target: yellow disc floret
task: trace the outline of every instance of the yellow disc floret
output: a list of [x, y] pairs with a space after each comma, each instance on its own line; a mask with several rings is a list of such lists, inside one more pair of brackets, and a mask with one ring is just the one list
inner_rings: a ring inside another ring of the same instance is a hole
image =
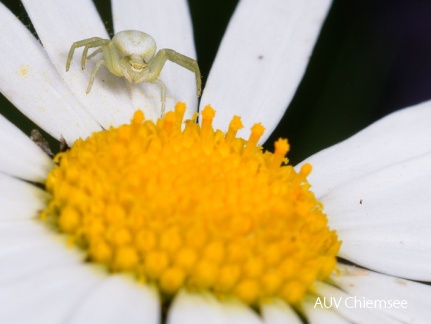
[[213, 129], [214, 110], [208, 106], [203, 110], [201, 126], [190, 119], [183, 124], [185, 105], [179, 103], [174, 112], [170, 112], [156, 123], [145, 119], [141, 111], [136, 112], [130, 124], [99, 132], [84, 140], [78, 139], [71, 149], [56, 156], [59, 165], [47, 177], [46, 188], [53, 196], [42, 218], [68, 237], [68, 242], [72, 242], [85, 250], [89, 260], [106, 266], [109, 271], [133, 273], [139, 280], [155, 283], [164, 296], [171, 296], [183, 288], [195, 291], [208, 290], [220, 297], [234, 296], [251, 305], [267, 299], [280, 298], [291, 304], [298, 303], [316, 280], [325, 280], [334, 269], [340, 244], [334, 231], [328, 229], [327, 220], [306, 179], [312, 168], [306, 163], [298, 173], [287, 163], [288, 141], [279, 139], [275, 144], [275, 153], [264, 152], [257, 143], [264, 130], [260, 123], [253, 126], [249, 140], [238, 138], [235, 133], [243, 126], [238, 116], [233, 118], [226, 133]]

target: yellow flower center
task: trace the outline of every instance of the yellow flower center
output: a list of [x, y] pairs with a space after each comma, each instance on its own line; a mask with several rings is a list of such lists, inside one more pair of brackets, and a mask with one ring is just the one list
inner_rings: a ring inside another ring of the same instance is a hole
[[287, 162], [285, 156], [289, 149], [287, 140], [276, 141], [274, 153], [265, 152], [256, 144], [265, 129], [259, 124], [254, 125], [248, 142], [235, 136], [242, 125], [238, 116], [233, 118], [226, 133], [211, 128], [215, 111], [208, 105], [202, 113], [202, 125], [187, 120], [182, 130], [185, 105], [179, 103], [174, 112], [170, 112], [156, 123], [144, 119], [142, 111], [136, 112], [130, 124], [95, 133], [85, 140], [78, 139], [71, 149], [56, 156], [57, 167], [47, 176], [46, 188], [53, 196], [42, 218], [68, 237], [68, 241], [84, 249], [90, 260], [104, 265], [112, 272], [130, 272], [141, 281], [156, 283], [163, 296], [171, 296], [182, 288], [194, 291], [208, 290], [220, 297], [236, 297], [251, 305], [265, 299], [280, 298], [291, 304], [299, 302], [315, 280], [325, 280], [334, 269], [340, 244], [334, 231], [328, 229], [327, 220], [306, 179], [312, 168], [307, 163], [297, 173]]

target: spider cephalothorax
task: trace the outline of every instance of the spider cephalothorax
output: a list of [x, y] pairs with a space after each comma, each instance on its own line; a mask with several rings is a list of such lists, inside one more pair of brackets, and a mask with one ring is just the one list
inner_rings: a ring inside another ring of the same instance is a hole
[[[157, 84], [161, 87], [161, 103], [162, 101], [161, 115], [163, 116], [165, 111], [166, 91], [164, 83], [158, 78], [167, 60], [171, 61], [195, 73], [196, 79], [197, 96], [199, 97], [201, 93], [201, 77], [199, 68], [197, 61], [179, 53], [171, 49], [161, 49], [156, 54], [156, 44], [153, 38], [149, 35], [143, 32], [132, 30], [128, 30], [116, 33], [112, 40], [94, 37], [78, 41], [72, 44], [68, 57], [66, 67], [68, 72], [75, 48], [85, 46], [82, 56], [81, 65], [84, 70], [86, 60], [94, 56], [99, 53], [103, 53], [104, 58], [97, 63], [91, 75], [87, 89], [87, 95], [90, 91], [96, 74], [101, 65], [106, 66], [111, 73], [119, 77], [125, 77], [129, 82], [134, 83], [149, 82]], [[87, 56], [89, 48], [100, 47], [93, 53]]]

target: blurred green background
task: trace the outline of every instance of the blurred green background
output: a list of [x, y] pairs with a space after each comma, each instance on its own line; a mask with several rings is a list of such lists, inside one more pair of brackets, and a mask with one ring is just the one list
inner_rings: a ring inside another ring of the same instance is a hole
[[[415, 0], [408, 1], [364, 0], [360, 1], [346, 0], [335, 0], [323, 28], [304, 78], [295, 96], [279, 126], [267, 142], [265, 148], [272, 150], [272, 143], [279, 137], [288, 137], [292, 147], [288, 157], [294, 165], [312, 154], [350, 136], [379, 118], [395, 110], [430, 99], [431, 80], [431, 2]], [[226, 0], [188, 0], [193, 21], [198, 60], [205, 82], [218, 47], [237, 2]], [[27, 134], [36, 126], [12, 106], [4, 97], [0, 95], [0, 112], [16, 124]], [[1, 1], [12, 10], [31, 31], [31, 23], [19, 0], [5, 0]], [[110, 6], [109, 0], [94, 0], [104, 21], [108, 21], [107, 30], [112, 33]], [[51, 138], [52, 147], [54, 151], [58, 149], [58, 143]]]

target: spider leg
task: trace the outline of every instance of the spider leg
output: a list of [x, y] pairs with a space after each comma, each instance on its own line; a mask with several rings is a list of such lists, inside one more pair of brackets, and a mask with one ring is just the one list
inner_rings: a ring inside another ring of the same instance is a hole
[[161, 118], [163, 118], [165, 114], [165, 110], [166, 94], [166, 87], [162, 81], [158, 79], [157, 79], [148, 82], [159, 85], [161, 89], [161, 105], [162, 103], [161, 110]]
[[96, 54], [102, 51], [101, 47], [89, 56], [87, 56], [87, 55], [89, 48], [99, 47], [107, 44], [110, 43], [110, 40], [102, 39], [91, 42], [85, 45], [85, 47], [83, 51], [81, 62], [82, 69], [84, 69], [86, 60], [92, 57]]
[[103, 50], [104, 49], [100, 48], [98, 49], [86, 57], [87, 61], [88, 60], [97, 55], [98, 54], [103, 52]]
[[74, 42], [71, 47], [69, 52], [67, 61], [66, 66], [66, 71], [68, 71], [70, 67], [70, 65], [74, 52], [76, 48], [81, 47], [96, 41], [103, 40], [105, 40], [104, 39], [97, 37], [94, 37], [86, 39], [80, 41]]
[[103, 65], [106, 66], [105, 62], [106, 61], [102, 60], [98, 62], [92, 72], [87, 89], [86, 94], [88, 94], [91, 90], [94, 80], [95, 77], [99, 68]]
[[175, 51], [171, 49], [160, 49], [157, 53], [153, 59], [149, 62], [149, 66], [151, 73], [158, 77], [163, 67], [167, 60], [175, 63], [195, 73], [196, 84], [197, 94], [198, 98], [201, 94], [201, 76], [199, 67], [196, 60], [190, 58]]

